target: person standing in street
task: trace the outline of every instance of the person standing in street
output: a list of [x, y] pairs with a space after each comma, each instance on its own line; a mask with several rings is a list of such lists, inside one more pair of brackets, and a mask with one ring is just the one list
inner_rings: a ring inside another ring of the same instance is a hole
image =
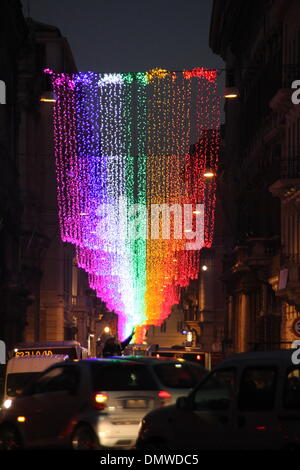
[[134, 335], [135, 330], [133, 328], [131, 335], [123, 341], [121, 342], [117, 340], [116, 336], [112, 335], [107, 338], [105, 342], [105, 344], [102, 351], [102, 357], [121, 356], [123, 351], [126, 347], [131, 341]]

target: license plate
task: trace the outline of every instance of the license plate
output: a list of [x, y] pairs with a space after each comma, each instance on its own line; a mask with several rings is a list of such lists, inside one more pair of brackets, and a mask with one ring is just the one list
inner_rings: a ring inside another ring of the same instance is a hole
[[124, 408], [147, 408], [147, 401], [143, 399], [127, 399], [129, 400], [125, 400], [124, 404]]

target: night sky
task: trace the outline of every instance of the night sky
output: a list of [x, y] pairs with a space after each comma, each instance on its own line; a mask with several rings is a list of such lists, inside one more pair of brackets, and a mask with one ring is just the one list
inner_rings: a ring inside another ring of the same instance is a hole
[[208, 41], [212, 0], [126, 0], [23, 0], [25, 17], [28, 13], [28, 4], [31, 17], [35, 20], [57, 26], [69, 42], [79, 71], [91, 70], [97, 72], [128, 72], [145, 71], [155, 67], [160, 67], [172, 70], [189, 69], [198, 66], [223, 68], [223, 61], [211, 52], [208, 45]]

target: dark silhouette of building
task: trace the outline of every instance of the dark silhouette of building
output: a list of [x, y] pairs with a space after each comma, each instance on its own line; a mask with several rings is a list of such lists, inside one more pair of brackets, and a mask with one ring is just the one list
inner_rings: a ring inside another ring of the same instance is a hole
[[233, 351], [240, 352], [255, 348], [273, 348], [284, 347], [296, 337], [292, 330], [292, 324], [299, 315], [300, 302], [299, 267], [300, 239], [299, 220], [299, 163], [300, 109], [291, 104], [291, 82], [299, 78], [300, 40], [299, 2], [251, 0], [214, 0], [209, 41], [211, 49], [222, 57], [226, 65], [226, 87], [236, 87], [239, 94], [237, 99], [227, 99], [225, 104], [226, 122], [224, 157], [218, 183], [225, 226], [223, 243], [226, 248], [223, 275], [227, 291], [227, 316], [224, 345], [228, 353]]
[[0, 105], [0, 176], [1, 180], [0, 223], [0, 339], [5, 341], [9, 351], [17, 342], [24, 341], [67, 340], [76, 339], [89, 349], [90, 354], [95, 354], [96, 342], [104, 327], [108, 325], [116, 333], [115, 317], [89, 287], [86, 273], [78, 268], [73, 246], [61, 242], [57, 208], [53, 124], [53, 103], [40, 101], [43, 94], [51, 91], [50, 83], [43, 71], [47, 67], [59, 72], [73, 73], [77, 71], [71, 50], [67, 41], [55, 26], [40, 23], [23, 16], [21, 4], [18, 0], [4, 0], [1, 5], [0, 30], [0, 79], [6, 83], [7, 105]]
[[17, 103], [18, 75], [18, 61], [23, 52], [23, 46], [27, 36], [27, 26], [23, 16], [20, 0], [3, 0], [1, 4], [0, 27], [0, 79], [5, 83], [6, 91], [6, 104], [0, 104], [0, 338], [6, 342], [7, 347], [11, 347], [16, 342], [22, 339], [22, 333], [26, 320], [26, 309], [30, 301], [28, 289], [22, 278], [20, 253], [21, 249], [21, 219], [22, 209], [17, 162], [17, 137], [19, 129], [19, 109]]

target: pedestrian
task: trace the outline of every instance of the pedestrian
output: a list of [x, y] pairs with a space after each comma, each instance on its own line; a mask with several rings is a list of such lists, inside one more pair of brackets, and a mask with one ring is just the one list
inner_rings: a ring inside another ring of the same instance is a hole
[[121, 356], [123, 351], [130, 342], [133, 336], [134, 336], [134, 332], [135, 330], [133, 328], [131, 335], [123, 341], [121, 342], [117, 340], [116, 336], [112, 335], [111, 335], [107, 338], [104, 346], [102, 352], [102, 356], [105, 357], [117, 356]]

